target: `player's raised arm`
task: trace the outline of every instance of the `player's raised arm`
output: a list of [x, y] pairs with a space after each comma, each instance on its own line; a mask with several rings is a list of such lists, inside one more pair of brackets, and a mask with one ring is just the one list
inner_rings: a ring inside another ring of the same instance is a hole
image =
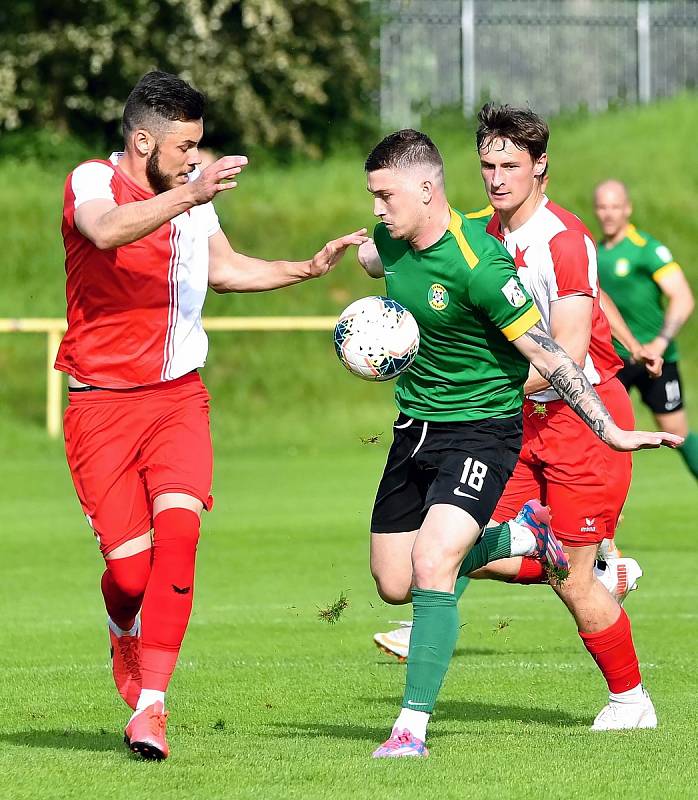
[[357, 257], [359, 262], [369, 276], [377, 279], [385, 276], [383, 264], [373, 239], [369, 238], [366, 242], [359, 246], [357, 253]]
[[310, 259], [305, 261], [292, 261], [280, 260], [270, 261], [249, 256], [236, 252], [230, 244], [225, 234], [220, 230], [209, 238], [209, 286], [218, 293], [264, 291], [298, 283], [316, 277], [320, 277], [333, 269], [341, 259], [348, 248], [352, 246], [360, 246], [367, 241], [366, 229], [362, 229], [330, 241]]
[[615, 450], [629, 451], [662, 446], [678, 447], [683, 441], [682, 437], [662, 432], [625, 431], [617, 426], [598, 395], [580, 368], [560, 346], [536, 324], [512, 343], [549, 382], [562, 398], [592, 430], [599, 438]]
[[[77, 206], [75, 213], [75, 224], [80, 232], [101, 250], [112, 249], [136, 241], [151, 233], [166, 222], [196, 206], [208, 202], [219, 192], [234, 188], [238, 184], [231, 179], [241, 172], [247, 161], [246, 156], [225, 156], [204, 169], [196, 179], [171, 188], [150, 198], [120, 205], [104, 196], [86, 199]], [[83, 193], [89, 198], [91, 194], [108, 194], [109, 179], [105, 188], [100, 186], [99, 165], [87, 162], [76, 169], [71, 179], [77, 198]]]

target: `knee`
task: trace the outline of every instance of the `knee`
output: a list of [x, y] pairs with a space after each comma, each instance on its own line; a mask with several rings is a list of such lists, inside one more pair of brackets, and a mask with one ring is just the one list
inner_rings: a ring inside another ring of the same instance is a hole
[[385, 575], [374, 571], [373, 575], [376, 585], [377, 591], [382, 600], [387, 603], [393, 605], [401, 605], [410, 602], [411, 596], [410, 592], [412, 583], [411, 576], [409, 578]]
[[154, 528], [153, 542], [156, 549], [160, 549], [164, 546], [173, 546], [180, 550], [196, 551], [200, 535], [200, 519], [197, 513], [188, 509], [178, 508], [172, 508], [162, 511], [156, 515], [153, 522]]
[[150, 573], [151, 554], [149, 550], [126, 559], [106, 560], [106, 570], [102, 578], [102, 586], [109, 582], [117, 587], [120, 593], [129, 598], [136, 599], [142, 597], [146, 587]]
[[416, 553], [413, 557], [413, 564], [414, 582], [415, 586], [423, 588], [430, 588], [435, 586], [444, 579], [444, 564], [442, 560], [435, 558], [433, 554], [429, 553]]

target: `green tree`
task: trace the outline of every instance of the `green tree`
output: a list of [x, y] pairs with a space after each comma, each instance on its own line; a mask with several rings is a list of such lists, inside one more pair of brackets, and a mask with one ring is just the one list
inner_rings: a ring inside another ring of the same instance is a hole
[[0, 127], [8, 130], [49, 125], [89, 138], [97, 131], [116, 136], [122, 105], [129, 90], [142, 74], [155, 67], [178, 74], [205, 92], [210, 100], [207, 116], [207, 143], [217, 146], [259, 147], [317, 155], [334, 141], [366, 135], [372, 128], [371, 96], [375, 72], [371, 64], [372, 23], [368, 0], [16, 0], [0, 8]]

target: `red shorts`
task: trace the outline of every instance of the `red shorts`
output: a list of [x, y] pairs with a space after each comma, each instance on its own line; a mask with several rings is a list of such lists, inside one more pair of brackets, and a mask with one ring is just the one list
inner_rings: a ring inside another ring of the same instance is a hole
[[[497, 521], [512, 519], [528, 499], [538, 497], [551, 508], [555, 533], [564, 544], [573, 547], [598, 543], [604, 538], [612, 538], [630, 486], [632, 466], [631, 454], [614, 451], [600, 440], [562, 400], [545, 403], [545, 414], [535, 413], [536, 404], [526, 399], [524, 406], [523, 446], [517, 464], [493, 515]], [[625, 429], [634, 429], [634, 419], [631, 402], [625, 389], [616, 377], [595, 388], [618, 426]]]
[[190, 373], [178, 379], [148, 387], [126, 390], [99, 390], [69, 393], [69, 404], [64, 417], [64, 430], [67, 459], [78, 497], [104, 555], [125, 542], [152, 529], [152, 509], [154, 497], [167, 492], [180, 492], [194, 496], [211, 510], [212, 448], [209, 427], [209, 395], [198, 373]]

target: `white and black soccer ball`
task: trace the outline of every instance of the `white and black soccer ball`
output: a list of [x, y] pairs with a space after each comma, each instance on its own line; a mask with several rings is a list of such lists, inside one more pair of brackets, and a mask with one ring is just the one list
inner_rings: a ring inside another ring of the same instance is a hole
[[355, 301], [341, 313], [334, 330], [334, 342], [337, 355], [347, 370], [363, 379], [373, 381], [384, 381], [392, 379], [409, 368], [417, 353], [419, 345], [419, 328], [412, 314], [398, 302], [383, 296], [370, 296]]

